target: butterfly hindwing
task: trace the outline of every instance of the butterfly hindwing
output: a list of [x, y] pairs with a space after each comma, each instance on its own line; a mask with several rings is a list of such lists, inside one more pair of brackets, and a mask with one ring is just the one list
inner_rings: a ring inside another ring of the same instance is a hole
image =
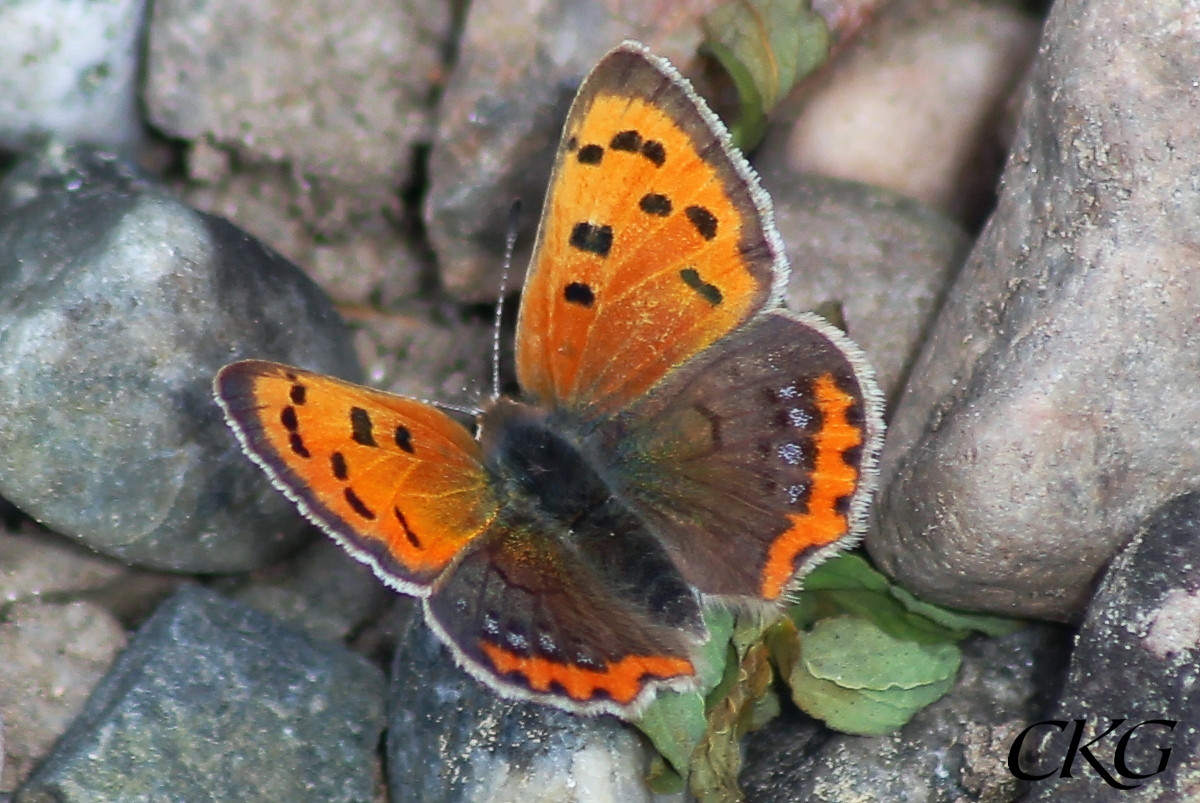
[[264, 469], [277, 486], [295, 500], [306, 515], [343, 544], [351, 553], [372, 565], [384, 580], [406, 593], [425, 596], [429, 585], [490, 522], [498, 508], [482, 464], [479, 445], [462, 425], [430, 405], [295, 368], [265, 361], [247, 360], [224, 367], [215, 380], [216, 395], [243, 447]]
[[619, 595], [558, 539], [560, 534], [542, 530], [535, 520], [518, 524], [497, 522], [447, 574], [425, 602], [426, 619], [469, 672], [512, 697], [548, 703], [579, 713], [612, 713], [626, 718], [651, 698], [658, 687], [688, 688], [694, 683], [694, 667], [690, 653], [697, 639], [686, 631], [655, 618], [643, 606]]
[[618, 494], [657, 532], [685, 579], [706, 594], [779, 600], [802, 572], [861, 533], [883, 432], [881, 395], [858, 350], [841, 333], [817, 317], [779, 310], [762, 315], [677, 371], [645, 397], [595, 431], [597, 448], [610, 456]]
[[723, 127], [672, 66], [631, 42], [608, 54], [584, 81], [566, 122], [526, 283], [517, 330], [517, 368], [523, 390], [545, 404], [558, 406], [589, 418], [611, 413], [638, 396], [676, 367], [779, 299], [788, 271], [767, 198]]

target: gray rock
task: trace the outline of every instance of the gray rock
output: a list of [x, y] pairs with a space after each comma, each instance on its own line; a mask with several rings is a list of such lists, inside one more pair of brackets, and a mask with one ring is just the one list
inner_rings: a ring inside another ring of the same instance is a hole
[[0, 186], [0, 494], [46, 525], [107, 554], [150, 567], [190, 572], [229, 572], [254, 568], [293, 546], [305, 531], [293, 507], [241, 452], [212, 398], [211, 379], [221, 365], [243, 357], [269, 358], [355, 379], [360, 377], [349, 334], [326, 297], [298, 269], [223, 220], [198, 213], [170, 199], [121, 164], [96, 152], [51, 149], [17, 167]]
[[13, 791], [67, 729], [127, 641], [120, 623], [105, 609], [91, 601], [47, 602], [28, 601], [0, 607], [0, 715], [8, 725], [6, 737], [8, 760], [0, 776], [0, 792]]
[[1078, 616], [1090, 594], [1093, 578], [1142, 518], [1167, 499], [1198, 486], [1200, 452], [1179, 445], [1200, 442], [1200, 373], [1194, 356], [1200, 348], [1200, 287], [1194, 276], [1200, 201], [1200, 128], [1196, 124], [1196, 77], [1200, 72], [1200, 26], [1181, 23], [1195, 14], [1189, 2], [1062, 0], [1051, 11], [997, 210], [952, 289], [892, 418], [884, 453], [877, 522], [866, 543], [875, 562], [916, 594], [951, 606], [1062, 620]]
[[144, 0], [92, 0], [83, 4], [72, 0], [7, 0], [0, 9], [0, 93], [0, 147], [20, 151], [48, 136], [70, 143], [89, 143], [133, 155], [145, 138], [137, 101], [137, 88]]
[[619, 9], [602, 0], [554, 0], [539, 4], [472, 4], [459, 47], [459, 57], [440, 103], [438, 125], [430, 160], [430, 186], [424, 209], [429, 238], [438, 256], [443, 284], [451, 294], [469, 301], [493, 301], [497, 294], [510, 198], [525, 200], [524, 230], [513, 265], [526, 264], [552, 163], [568, 107], [582, 79], [603, 54], [626, 38], [639, 39], [683, 69], [693, 56], [700, 37], [696, 9], [685, 3], [672, 10], [660, 4], [624, 3]]
[[177, 800], [200, 801], [302, 801], [360, 803], [374, 798], [375, 752], [383, 723], [384, 678], [375, 666], [343, 648], [316, 644], [258, 612], [191, 585], [176, 593], [147, 621], [91, 697], [81, 716], [14, 797], [15, 803], [63, 803]]
[[921, 711], [897, 733], [883, 737], [860, 737], [836, 733], [797, 713], [777, 720], [748, 738], [746, 762], [740, 780], [748, 799], [757, 803], [782, 803], [803, 800], [813, 803], [855, 803], [859, 801], [905, 801], [911, 803], [1007, 802], [1014, 799], [1018, 784], [1003, 762], [1013, 738], [1034, 719], [1050, 684], [1060, 675], [1065, 659], [1060, 629], [1039, 624], [1002, 638], [972, 638], [963, 644], [964, 660], [955, 687], [942, 699]]
[[952, 219], [925, 206], [888, 191], [850, 182], [773, 170], [762, 173], [762, 182], [774, 201], [776, 220], [792, 269], [786, 296], [789, 308], [807, 310], [832, 301], [841, 303], [849, 335], [865, 350], [887, 399], [894, 399], [949, 282], [965, 256], [969, 243], [965, 232]]
[[540, 800], [568, 803], [635, 803], [652, 800], [643, 780], [647, 759], [634, 732], [612, 717], [578, 717], [551, 707], [505, 699], [465, 674], [424, 624], [418, 611], [394, 662], [390, 689], [387, 758], [389, 786], [393, 803], [509, 803]]
[[[1200, 654], [1200, 494], [1192, 493], [1170, 501], [1145, 522], [1128, 545], [1114, 558], [1089, 606], [1071, 657], [1068, 679], [1055, 706], [1039, 719], [1065, 722], [1063, 730], [1048, 725], [1037, 728], [1026, 739], [1033, 751], [1021, 759], [1020, 770], [1035, 775], [1050, 774], [1049, 778], [1028, 784], [1030, 803], [1049, 801], [1100, 803], [1104, 801], [1175, 801], [1196, 799], [1200, 769], [1200, 735], [1194, 725], [1200, 717], [1200, 694], [1196, 686]], [[1127, 720], [1088, 749], [1113, 782], [1136, 790], [1113, 787], [1080, 753], [1071, 764], [1070, 778], [1060, 777], [1077, 719], [1085, 720], [1084, 746], [1120, 718]], [[1119, 742], [1133, 727], [1154, 719], [1174, 721], [1177, 725], [1141, 725], [1128, 740], [1123, 756], [1130, 773], [1154, 776], [1141, 779], [1122, 774], [1116, 762]], [[1161, 774], [1154, 774], [1162, 761], [1167, 765]], [[1165, 759], [1159, 749], [1172, 751]]]

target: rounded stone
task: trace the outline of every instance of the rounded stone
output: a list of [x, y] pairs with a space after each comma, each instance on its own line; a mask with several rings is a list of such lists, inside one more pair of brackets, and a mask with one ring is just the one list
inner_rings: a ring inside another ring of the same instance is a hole
[[232, 572], [253, 569], [291, 547], [306, 530], [293, 506], [241, 452], [211, 395], [212, 376], [226, 363], [249, 357], [272, 359], [356, 380], [361, 376], [348, 330], [325, 295], [297, 268], [228, 222], [185, 207], [119, 161], [98, 152], [51, 148], [19, 165], [0, 185], [0, 494], [49, 527], [99, 551], [142, 566], [188, 572]]

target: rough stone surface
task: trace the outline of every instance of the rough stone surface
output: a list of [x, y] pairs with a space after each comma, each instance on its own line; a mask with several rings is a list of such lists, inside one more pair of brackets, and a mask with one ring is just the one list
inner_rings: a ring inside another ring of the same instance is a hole
[[[229, 220], [264, 241], [301, 267], [328, 293], [341, 302], [387, 308], [418, 292], [432, 271], [430, 260], [414, 248], [402, 224], [405, 213], [392, 187], [379, 189], [384, 195], [373, 208], [353, 212], [356, 188], [332, 188], [319, 203], [307, 195], [314, 190], [285, 165], [253, 165], [234, 159], [233, 148], [217, 148], [203, 139], [193, 142], [188, 156], [189, 180], [177, 183], [176, 189], [191, 206]], [[220, 164], [197, 167], [201, 159]]]
[[882, 460], [882, 490], [867, 547], [878, 564], [916, 594], [952, 606], [1063, 620], [1076, 617], [1086, 603], [1096, 574], [1144, 516], [1170, 498], [1200, 485], [1200, 453], [1183, 445], [1200, 442], [1200, 372], [1194, 356], [1200, 348], [1200, 285], [1194, 279], [1200, 212], [1200, 91], [1200, 30], [1192, 2], [1062, 0], [1052, 7], [998, 208], [947, 298], [894, 414]]
[[1066, 660], [1058, 627], [1037, 624], [1000, 639], [974, 638], [963, 644], [964, 660], [956, 685], [947, 696], [923, 710], [898, 732], [886, 737], [859, 737], [836, 733], [798, 713], [773, 722], [747, 739], [746, 762], [740, 780], [748, 799], [760, 803], [781, 803], [802, 800], [812, 803], [857, 803], [861, 801], [903, 801], [910, 803], [1008, 802], [1015, 798], [1016, 782], [1005, 762], [1011, 740], [1036, 716], [1047, 689], [1060, 675]]
[[[355, 344], [371, 384], [405, 396], [471, 406], [480, 406], [490, 393], [493, 330], [490, 324], [478, 319], [462, 320], [451, 309], [447, 315], [437, 315], [426, 309], [415, 309], [406, 314], [381, 314], [368, 311], [349, 311], [347, 317], [355, 331]], [[511, 351], [511, 331], [502, 348], [502, 359], [507, 369]]]
[[555, 708], [504, 699], [459, 669], [416, 612], [411, 627], [393, 665], [390, 690], [387, 759], [389, 787], [393, 803], [475, 803], [481, 801], [511, 802], [543, 800], [564, 803], [635, 803], [653, 799], [643, 781], [646, 757], [634, 732], [612, 717], [577, 717]]
[[865, 350], [887, 399], [894, 399], [949, 282], [967, 252], [969, 242], [961, 226], [942, 214], [890, 192], [856, 183], [795, 174], [782, 170], [762, 173], [763, 186], [772, 194], [777, 222], [792, 267], [786, 300], [791, 309], [810, 309], [829, 302], [840, 302], [850, 336]]
[[[1032, 732], [1026, 741], [1034, 748], [1021, 762], [1022, 771], [1037, 775], [1055, 773], [1045, 780], [1027, 783], [1028, 802], [1061, 801], [1068, 803], [1101, 803], [1105, 801], [1170, 802], [1200, 799], [1200, 695], [1196, 687], [1200, 657], [1200, 494], [1192, 493], [1168, 502], [1139, 528], [1130, 544], [1114, 558], [1090, 604], [1072, 654], [1067, 681], [1055, 706], [1039, 720], [1057, 720], [1069, 723], [1062, 731], [1046, 725]], [[1108, 784], [1081, 754], [1077, 756], [1068, 779], [1060, 776], [1077, 718], [1086, 720], [1085, 745], [1120, 717], [1127, 720], [1089, 750], [1114, 782], [1137, 789], [1119, 789]], [[1128, 741], [1124, 762], [1134, 774], [1153, 774], [1163, 759], [1159, 749], [1171, 749], [1165, 772], [1146, 779], [1123, 777], [1115, 764], [1118, 744], [1132, 726], [1154, 719], [1177, 721], [1174, 728], [1153, 725], [1140, 727]]]
[[0, 493], [34, 518], [103, 552], [148, 567], [182, 571], [225, 572], [254, 568], [292, 546], [305, 532], [293, 507], [242, 454], [211, 396], [211, 380], [221, 365], [246, 356], [274, 359], [354, 379], [360, 378], [348, 331], [325, 296], [296, 268], [225, 221], [198, 213], [168, 198], [121, 163], [94, 152], [51, 149], [17, 167], [0, 186]]
[[351, 635], [370, 618], [380, 613], [394, 593], [385, 588], [366, 565], [354, 559], [328, 537], [319, 537], [289, 561], [276, 564], [218, 585], [219, 590], [238, 601], [265, 612], [316, 639], [339, 641]]
[[7, 723], [6, 743], [7, 759], [0, 777], [0, 792], [12, 791], [66, 730], [127, 640], [123, 628], [107, 610], [92, 602], [44, 603], [30, 601], [0, 605], [0, 717]]
[[92, 591], [104, 588], [128, 574], [128, 568], [115, 561], [97, 554], [56, 535], [29, 531], [7, 531], [0, 528], [0, 605], [66, 593]]
[[144, 0], [10, 0], [0, 5], [0, 125], [0, 147], [21, 151], [50, 135], [67, 143], [86, 143], [115, 149], [132, 156], [144, 139], [142, 122], [137, 103], [137, 86]]
[[172, 136], [232, 147], [248, 161], [288, 164], [319, 199], [322, 181], [358, 188], [366, 205], [376, 204], [404, 182], [411, 163], [413, 143], [428, 136], [431, 81], [439, 66], [450, 12], [448, 3], [379, 0], [272, 2], [162, 0], [154, 4], [150, 20], [145, 101], [151, 121]]
[[899, 0], [890, 4], [859, 41], [829, 68], [803, 96], [803, 108], [786, 137], [787, 160], [793, 169], [854, 180], [885, 187], [957, 215], [975, 210], [990, 194], [998, 162], [1009, 143], [1001, 139], [1003, 113], [1011, 92], [1018, 84], [1037, 48], [1039, 21], [1018, 9], [1018, 3], [992, 0]]
[[459, 58], [442, 98], [429, 171], [431, 183], [424, 210], [430, 239], [438, 256], [443, 284], [452, 295], [472, 301], [489, 301], [496, 298], [510, 199], [525, 199], [524, 230], [513, 265], [526, 264], [565, 114], [581, 81], [603, 54], [627, 37], [640, 40], [684, 70], [689, 66], [701, 37], [697, 18], [721, 3], [716, 0], [686, 2], [609, 3], [602, 0], [540, 0], [515, 5], [501, 0], [472, 2], [459, 48]]
[[375, 751], [383, 723], [384, 676], [373, 664], [343, 648], [315, 643], [258, 612], [191, 585], [174, 595], [148, 620], [90, 698], [85, 710], [16, 795], [15, 803], [57, 803], [172, 800], [205, 801], [359, 802], [373, 799]]

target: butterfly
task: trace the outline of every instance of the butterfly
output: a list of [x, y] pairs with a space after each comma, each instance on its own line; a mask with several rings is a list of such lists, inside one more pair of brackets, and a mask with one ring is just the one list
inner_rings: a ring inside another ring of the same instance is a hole
[[565, 124], [518, 313], [515, 349], [520, 398], [494, 397], [476, 416], [474, 431], [434, 405], [276, 363], [252, 360], [226, 365], [215, 378], [215, 395], [243, 448], [306, 515], [389, 585], [422, 600], [424, 619], [465, 670], [507, 696], [552, 704], [573, 712], [635, 717], [661, 688], [695, 688], [697, 648], [708, 638], [702, 614], [707, 603], [778, 611], [804, 572], [854, 541], [863, 527], [883, 431], [881, 394], [861, 352], [844, 334], [815, 315], [791, 313], [780, 306], [789, 270], [767, 196], [720, 122], [671, 64], [628, 41], [608, 53], [582, 82]]

